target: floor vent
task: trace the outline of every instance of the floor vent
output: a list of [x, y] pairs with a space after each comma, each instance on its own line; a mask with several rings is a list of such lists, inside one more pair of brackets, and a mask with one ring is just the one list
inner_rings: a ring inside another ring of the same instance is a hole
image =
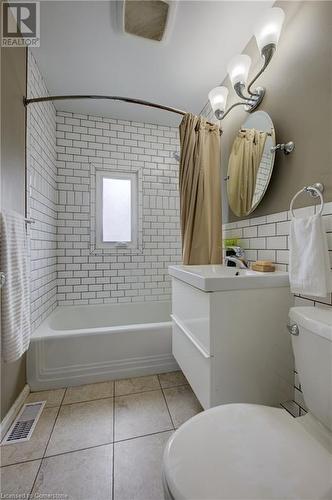
[[279, 404], [283, 408], [294, 417], [296, 418], [297, 417], [304, 416], [307, 412], [304, 408], [299, 405], [296, 401], [292, 400]]
[[25, 404], [22, 408], [6, 435], [2, 443], [2, 445], [14, 444], [15, 443], [27, 441], [31, 438], [32, 434], [41, 414], [46, 403], [46, 401], [40, 401], [42, 402], [29, 403]]

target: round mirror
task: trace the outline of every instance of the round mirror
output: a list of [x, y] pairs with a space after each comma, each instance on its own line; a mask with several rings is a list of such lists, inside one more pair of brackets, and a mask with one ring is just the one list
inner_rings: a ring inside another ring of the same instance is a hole
[[234, 141], [229, 159], [227, 178], [227, 194], [230, 207], [234, 214], [239, 217], [245, 216], [251, 213], [255, 210], [265, 194], [267, 188], [272, 174], [274, 162], [275, 152], [271, 151], [271, 147], [275, 145], [275, 131], [272, 120], [266, 111], [258, 111], [250, 114], [237, 134]]

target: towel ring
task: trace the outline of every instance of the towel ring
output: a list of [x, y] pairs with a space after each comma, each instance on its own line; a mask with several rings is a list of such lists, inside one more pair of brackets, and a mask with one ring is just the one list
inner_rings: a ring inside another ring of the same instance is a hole
[[312, 186], [306, 186], [304, 187], [295, 194], [291, 201], [290, 206], [290, 211], [292, 218], [296, 218], [293, 210], [293, 206], [294, 202], [299, 195], [305, 192], [309, 193], [312, 197], [319, 197], [320, 199], [321, 204], [319, 214], [320, 215], [322, 214], [324, 206], [324, 202], [322, 192], [324, 188], [323, 184], [317, 183]]

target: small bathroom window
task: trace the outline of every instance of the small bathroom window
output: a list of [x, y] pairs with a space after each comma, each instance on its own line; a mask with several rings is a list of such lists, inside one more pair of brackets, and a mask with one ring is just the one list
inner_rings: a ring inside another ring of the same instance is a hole
[[137, 248], [137, 229], [138, 223], [137, 219], [138, 209], [137, 182], [137, 174], [133, 173], [102, 171], [96, 172], [96, 244], [97, 248], [108, 248], [112, 247]]

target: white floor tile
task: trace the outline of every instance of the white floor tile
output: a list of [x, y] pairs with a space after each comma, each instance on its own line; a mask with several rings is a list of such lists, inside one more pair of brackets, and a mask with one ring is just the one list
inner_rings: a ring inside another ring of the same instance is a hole
[[53, 498], [53, 495], [65, 495], [66, 500], [110, 500], [112, 493], [112, 463], [113, 445], [106, 445], [86, 450], [74, 452], [47, 458], [43, 460], [36, 482], [33, 492], [36, 498]]
[[114, 500], [164, 500], [161, 476], [163, 451], [172, 431], [158, 434], [139, 438], [114, 444]]
[[46, 456], [82, 449], [99, 445], [111, 443], [113, 439], [113, 400], [110, 398], [87, 402], [62, 406], [46, 452]]
[[116, 397], [115, 400], [115, 441], [123, 440], [158, 432], [169, 430], [173, 428], [161, 390], [156, 391], [151, 391], [139, 394]]
[[1, 498], [23, 498], [27, 498], [31, 490], [39, 468], [41, 460], [38, 460], [2, 467], [0, 471], [1, 475]]
[[109, 382], [104, 382], [73, 387], [69, 387], [66, 392], [63, 404], [70, 404], [79, 402], [83, 402], [105, 398], [109, 398], [113, 396], [114, 392], [114, 381], [107, 381]]

